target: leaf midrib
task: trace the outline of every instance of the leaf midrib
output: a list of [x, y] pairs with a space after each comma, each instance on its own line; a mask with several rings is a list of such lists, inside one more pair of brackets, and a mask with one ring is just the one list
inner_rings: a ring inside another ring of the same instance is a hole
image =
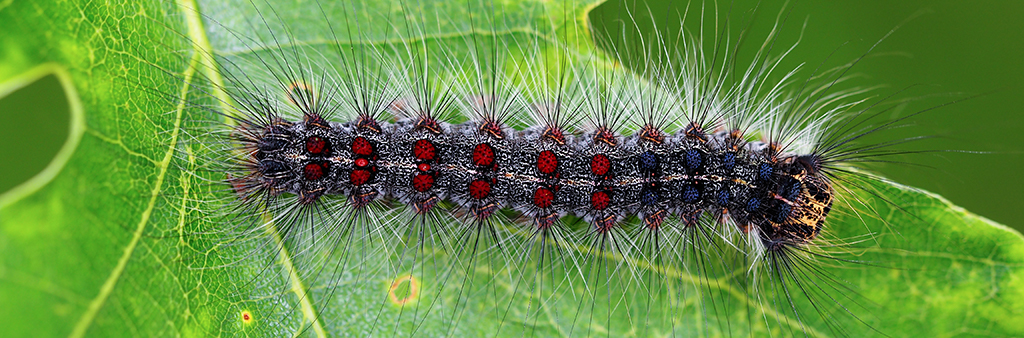
[[174, 123], [168, 148], [162, 160], [156, 163], [158, 174], [150, 193], [150, 198], [137, 226], [132, 237], [111, 273], [100, 288], [99, 292], [76, 323], [69, 336], [73, 338], [83, 337], [94, 322], [96, 317], [109, 298], [125, 270], [147, 226], [161, 191], [167, 172], [176, 150], [183, 112], [186, 106], [185, 98], [192, 84], [192, 80], [196, 72], [196, 66], [199, 61], [198, 54], [191, 59], [187, 68], [183, 73], [183, 83], [179, 95], [180, 99], [176, 109]]
[[[224, 115], [225, 123], [230, 125], [235, 120], [227, 115], [236, 111], [231, 108], [231, 99], [224, 89], [225, 85], [214, 57], [214, 51], [203, 24], [198, 4], [193, 0], [180, 0], [178, 6], [187, 20], [188, 35], [198, 58], [201, 58], [205, 76], [211, 83], [211, 91]], [[324, 326], [302, 279], [295, 267], [289, 251], [283, 246], [280, 234], [272, 223], [266, 229], [277, 245], [280, 263], [287, 272], [291, 291], [296, 295], [303, 317], [309, 320], [316, 335], [321, 338], [326, 337]]]

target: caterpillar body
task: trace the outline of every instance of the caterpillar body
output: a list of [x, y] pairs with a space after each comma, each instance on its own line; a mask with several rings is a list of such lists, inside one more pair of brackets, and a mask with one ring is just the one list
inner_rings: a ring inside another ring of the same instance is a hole
[[533, 218], [536, 228], [552, 227], [558, 218], [570, 213], [592, 222], [597, 232], [607, 231], [629, 215], [643, 214], [643, 225], [653, 230], [661, 227], [669, 215], [678, 216], [688, 226], [696, 226], [705, 210], [712, 214], [728, 214], [745, 234], [753, 226], [766, 249], [787, 245], [801, 245], [813, 240], [822, 227], [832, 203], [832, 191], [815, 155], [783, 155], [778, 149], [759, 142], [746, 142], [738, 130], [706, 134], [696, 122], [679, 135], [668, 135], [650, 125], [641, 126], [641, 132], [621, 140], [606, 127], [575, 137], [554, 125], [517, 132], [488, 119], [453, 126], [425, 115], [388, 124], [364, 116], [350, 123], [332, 123], [310, 111], [303, 121], [291, 122], [273, 118], [267, 123], [252, 124], [247, 120], [240, 141], [252, 156], [246, 162], [252, 171], [231, 181], [243, 195], [293, 194], [301, 205], [314, 204], [323, 195], [345, 195], [357, 209], [381, 197], [394, 197], [418, 214], [427, 213], [441, 200], [450, 199], [481, 221], [503, 208], [514, 209]]

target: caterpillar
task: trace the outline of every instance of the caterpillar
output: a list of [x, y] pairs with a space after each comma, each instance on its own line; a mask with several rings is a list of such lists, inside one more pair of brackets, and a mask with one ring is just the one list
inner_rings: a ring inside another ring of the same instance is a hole
[[[834, 201], [833, 179], [845, 158], [862, 158], [862, 150], [848, 145], [859, 134], [839, 135], [847, 123], [860, 129], [862, 121], [827, 124], [853, 105], [841, 102], [857, 92], [801, 94], [787, 99], [780, 85], [762, 93], [763, 79], [775, 61], [753, 66], [734, 90], [721, 83], [727, 72], [704, 79], [690, 78], [721, 70], [701, 64], [698, 42], [655, 41], [646, 68], [634, 75], [589, 56], [572, 56], [574, 43], [531, 38], [500, 41], [486, 36], [465, 38], [472, 67], [462, 68], [449, 45], [414, 42], [357, 51], [338, 49], [325, 51], [343, 62], [338, 68], [308, 60], [308, 51], [286, 51], [221, 65], [230, 107], [215, 110], [234, 127], [222, 129], [208, 163], [221, 164], [235, 196], [226, 200], [240, 239], [277, 239], [262, 246], [309, 255], [337, 251], [341, 262], [302, 263], [339, 274], [361, 269], [371, 250], [394, 251], [380, 269], [410, 290], [404, 299], [389, 291], [389, 302], [401, 304], [400, 321], [420, 279], [434, 279], [441, 290], [453, 283], [472, 289], [468, 270], [479, 264], [511, 277], [512, 290], [526, 289], [529, 293], [559, 290], [557, 274], [591, 284], [584, 291], [595, 305], [608, 292], [607, 309], [586, 308], [582, 299], [563, 334], [599, 335], [595, 326], [604, 320], [608, 335], [613, 333], [614, 278], [628, 285], [644, 265], [694, 271], [703, 293], [721, 292], [714, 275], [734, 271], [764, 272], [788, 294], [772, 296], [793, 305], [789, 288], [799, 288], [811, 301], [823, 301], [842, 286], [828, 280], [807, 291], [807, 273], [821, 273], [804, 259], [831, 254], [813, 250]], [[462, 335], [463, 295], [460, 289], [442, 335]], [[518, 299], [496, 299], [494, 307], [500, 331]], [[807, 330], [794, 307], [792, 319], [780, 314], [775, 320], [793, 333]], [[733, 318], [704, 319], [708, 335], [731, 330]], [[699, 310], [724, 315], [733, 310], [711, 297]], [[648, 277], [650, 293], [669, 292], [678, 285]], [[442, 296], [436, 294], [412, 312], [436, 310]], [[526, 59], [506, 66], [504, 51], [522, 51]], [[402, 331], [375, 317], [370, 330]], [[407, 333], [420, 334], [427, 319], [413, 318]], [[423, 27], [399, 27], [394, 34], [403, 40]], [[454, 256], [453, 263], [437, 263], [430, 250]], [[611, 266], [600, 257], [611, 253], [626, 260]], [[748, 280], [745, 292], [761, 295], [761, 286]], [[524, 313], [537, 312], [541, 305], [528, 300]], [[659, 62], [692, 57], [680, 66]], [[577, 298], [576, 284], [563, 291]], [[364, 33], [345, 32], [351, 42]], [[828, 323], [828, 316], [819, 307], [817, 315]], [[244, 62], [255, 63], [257, 71], [247, 70]], [[252, 79], [271, 79], [269, 87]]]
[[[111, 106], [110, 122], [91, 117], [84, 137], [106, 150], [84, 160], [90, 163], [156, 163], [159, 171], [110, 194], [132, 211], [141, 202], [141, 221], [117, 228], [132, 236], [127, 245], [104, 248], [120, 259], [70, 330], [72, 336], [123, 332], [190, 335], [340, 336], [888, 336], [1011, 328], [1011, 323], [973, 315], [1001, 300], [989, 295], [1016, 291], [1010, 282], [1015, 262], [995, 249], [1016, 247], [1007, 241], [946, 254], [938, 248], [956, 247], [960, 238], [978, 238], [994, 232], [975, 216], [955, 214], [942, 199], [894, 184], [871, 172], [870, 164], [899, 154], [907, 138], [875, 143], [863, 139], [897, 127], [931, 108], [902, 113], [901, 91], [875, 97], [875, 88], [840, 89], [859, 59], [832, 66], [786, 69], [782, 61], [800, 44], [779, 39], [775, 29], [795, 29], [782, 9], [771, 32], [729, 33], [733, 9], [719, 9], [715, 3], [694, 3], [669, 9], [714, 28], [615, 45], [623, 36], [600, 34], [585, 17], [600, 1], [495, 2], [474, 0], [452, 4], [431, 1], [270, 3], [258, 1], [127, 5], [118, 16], [140, 27], [149, 44], [123, 47], [132, 67], [111, 67], [112, 88], [124, 88], [132, 100]], [[929, 252], [902, 251], [898, 238], [929, 238]], [[980, 290], [988, 292], [960, 305], [939, 295]], [[623, 8], [629, 26], [660, 9]], [[938, 217], [953, 218], [976, 235], [962, 235], [939, 225]], [[952, 268], [936, 272], [913, 264], [948, 260]], [[135, 139], [135, 130], [150, 120], [157, 136]], [[756, 40], [750, 63], [740, 51]], [[132, 112], [139, 100], [132, 124], [118, 117]], [[949, 275], [950, 286], [927, 284]], [[98, 178], [98, 190], [117, 185]], [[128, 325], [110, 324], [112, 312]]]

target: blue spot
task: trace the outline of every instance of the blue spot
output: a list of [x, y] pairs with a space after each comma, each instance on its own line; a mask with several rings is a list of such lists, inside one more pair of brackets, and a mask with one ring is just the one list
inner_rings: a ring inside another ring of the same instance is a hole
[[759, 167], [758, 174], [758, 179], [763, 180], [768, 180], [772, 175], [774, 171], [774, 169], [770, 164], [766, 163], [762, 163]]
[[792, 211], [792, 206], [784, 203], [780, 203], [778, 210], [772, 217], [772, 221], [776, 223], [784, 223], [786, 219], [788, 219], [790, 214]]
[[755, 197], [749, 199], [746, 206], [746, 211], [752, 213], [758, 211], [760, 208], [761, 204], [759, 199]]
[[646, 206], [652, 206], [657, 205], [659, 197], [657, 192], [652, 188], [645, 188], [641, 190], [641, 203]]
[[652, 152], [648, 150], [640, 154], [640, 167], [641, 171], [648, 172], [655, 171], [658, 167], [659, 161], [657, 155]]
[[727, 152], [724, 156], [722, 161], [722, 165], [727, 172], [731, 172], [734, 168], [736, 163], [736, 154], [731, 152]]
[[688, 185], [683, 188], [683, 192], [682, 194], [684, 202], [692, 204], [697, 202], [699, 200], [700, 194], [697, 188], [691, 185]]
[[792, 211], [792, 206], [788, 204], [783, 203], [780, 209], [780, 215], [785, 216], [783, 217], [788, 218]]
[[782, 177], [779, 183], [776, 193], [783, 198], [789, 201], [796, 201], [799, 197], [801, 193], [802, 189], [801, 183], [794, 178], [788, 177]]
[[728, 190], [723, 187], [723, 188], [718, 191], [716, 198], [716, 203], [721, 206], [724, 206], [728, 204], [730, 198], [730, 194]]
[[691, 170], [697, 170], [702, 166], [703, 158], [702, 154], [698, 150], [694, 149], [690, 149], [686, 151], [685, 157], [686, 167]]
[[790, 186], [790, 187], [784, 196], [784, 198], [790, 201], [796, 201], [799, 197], [801, 190], [801, 186], [799, 182], [794, 180]]

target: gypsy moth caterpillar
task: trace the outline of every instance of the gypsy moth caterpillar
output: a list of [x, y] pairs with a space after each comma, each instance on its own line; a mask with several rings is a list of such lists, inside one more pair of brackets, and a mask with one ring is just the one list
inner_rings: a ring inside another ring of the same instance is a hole
[[[345, 273], [378, 250], [392, 257], [378, 268], [386, 275], [410, 274], [434, 282], [440, 291], [411, 312], [444, 312], [446, 334], [454, 334], [469, 302], [478, 301], [462, 289], [479, 290], [469, 273], [479, 267], [509, 276], [508, 288], [543, 295], [545, 287], [576, 302], [566, 334], [592, 334], [603, 321], [611, 333], [614, 314], [622, 303], [631, 287], [668, 292], [686, 283], [656, 280], [658, 270], [690, 271], [701, 314], [713, 313], [702, 323], [713, 331], [730, 331], [732, 306], [719, 299], [729, 283], [788, 307], [769, 315], [776, 323], [804, 333], [806, 329], [790, 288], [809, 298], [818, 318], [833, 330], [824, 306], [846, 310], [829, 294], [841, 290], [843, 281], [820, 277], [812, 258], [830, 258], [830, 252], [814, 251], [815, 241], [832, 206], [834, 160], [861, 154], [848, 152], [848, 137], [820, 130], [862, 101], [845, 102], [858, 91], [829, 92], [845, 67], [828, 76], [820, 90], [787, 94], [779, 84], [761, 89], [778, 60], [767, 47], [733, 88], [724, 82], [731, 70], [703, 57], [701, 40], [655, 41], [646, 49], [646, 66], [632, 75], [592, 55], [575, 55], [580, 33], [556, 21], [550, 27], [527, 25], [541, 34], [499, 40], [496, 26], [462, 37], [468, 59], [459, 60], [458, 49], [417, 37], [431, 21], [421, 13], [378, 34], [402, 43], [318, 51], [342, 60], [340, 66], [316, 60], [315, 54], [283, 42], [294, 37], [274, 32], [265, 18], [281, 15], [271, 7], [251, 29], [268, 29], [266, 39], [284, 50], [218, 63], [229, 79], [224, 90], [234, 105], [222, 110], [232, 126], [211, 153], [234, 158], [204, 161], [225, 164], [237, 197], [227, 201], [242, 239], [276, 238], [267, 246], [272, 253], [317, 257], [306, 265]], [[491, 289], [494, 314], [502, 324], [515, 309], [516, 297], [497, 295], [498, 284], [485, 283], [483, 289]], [[340, 37], [328, 22], [329, 41], [357, 41], [368, 38], [358, 22]], [[502, 6], [495, 16], [469, 14], [472, 32], [477, 21], [505, 23], [507, 10]], [[450, 283], [460, 286], [452, 305], [438, 304]], [[737, 271], [749, 271], [749, 283], [717, 279]], [[644, 309], [644, 322], [663, 322], [675, 327], [671, 317], [651, 316], [652, 309]], [[243, 49], [266, 50], [259, 40], [239, 39]], [[326, 251], [342, 258], [332, 268], [318, 252]], [[444, 113], [469, 122], [456, 125], [437, 120]], [[419, 331], [427, 320], [414, 317], [406, 330]], [[534, 317], [540, 302], [517, 310]], [[594, 122], [590, 129], [569, 126], [580, 119]], [[850, 121], [852, 130], [863, 130], [866, 121]], [[396, 209], [388, 196], [408, 206]], [[451, 261], [438, 264], [438, 251]], [[371, 328], [389, 324], [375, 318]], [[518, 216], [500, 211], [511, 207]], [[408, 309], [399, 308], [399, 322]], [[367, 11], [349, 16], [373, 16]], [[273, 88], [288, 88], [283, 96]]]

